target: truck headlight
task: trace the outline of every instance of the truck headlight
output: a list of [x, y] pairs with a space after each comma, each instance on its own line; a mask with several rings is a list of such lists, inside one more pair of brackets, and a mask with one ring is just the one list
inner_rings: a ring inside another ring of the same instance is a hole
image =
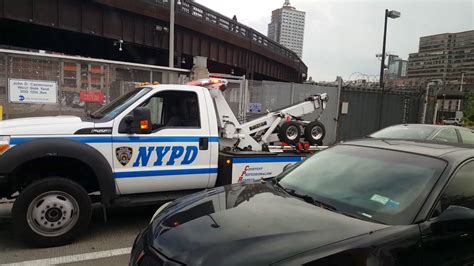
[[10, 136], [0, 136], [0, 154], [2, 154], [7, 151], [10, 147]]

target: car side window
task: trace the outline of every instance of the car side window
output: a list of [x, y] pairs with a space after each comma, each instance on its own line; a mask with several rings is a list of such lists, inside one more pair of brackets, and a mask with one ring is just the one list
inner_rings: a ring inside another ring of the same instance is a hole
[[442, 195], [440, 200], [440, 204], [441, 212], [450, 206], [454, 205], [469, 208], [474, 210], [474, 160], [465, 164], [456, 172], [448, 185]]
[[474, 144], [474, 131], [470, 130], [459, 130], [459, 132], [461, 136], [462, 142], [466, 144]]
[[451, 128], [447, 128], [442, 130], [432, 139], [436, 141], [446, 142], [457, 143], [459, 142], [457, 134], [455, 129]]
[[164, 91], [156, 94], [143, 104], [142, 105], [150, 109], [153, 132], [163, 127], [200, 128], [200, 119], [199, 104], [197, 94], [194, 92], [180, 91]]

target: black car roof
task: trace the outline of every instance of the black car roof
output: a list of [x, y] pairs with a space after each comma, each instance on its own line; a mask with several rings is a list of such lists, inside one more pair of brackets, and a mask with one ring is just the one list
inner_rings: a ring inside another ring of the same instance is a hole
[[344, 145], [362, 146], [393, 150], [435, 157], [466, 157], [464, 158], [474, 157], [474, 145], [468, 145], [446, 144], [437, 142], [405, 140], [383, 139], [373, 139], [369, 138], [365, 139], [351, 141], [342, 143]]

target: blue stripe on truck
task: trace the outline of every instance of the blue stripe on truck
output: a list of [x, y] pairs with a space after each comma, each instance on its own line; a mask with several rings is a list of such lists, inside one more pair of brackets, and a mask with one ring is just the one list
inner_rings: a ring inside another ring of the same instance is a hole
[[288, 157], [276, 156], [272, 156], [274, 157], [253, 157], [235, 158], [233, 159], [233, 163], [264, 163], [283, 162], [299, 162], [303, 160], [303, 157], [298, 157], [294, 156]]
[[181, 175], [204, 174], [213, 174], [218, 172], [218, 168], [201, 168], [199, 169], [184, 169], [166, 170], [162, 170], [140, 171], [118, 172], [114, 173], [114, 178], [128, 178], [141, 177], [158, 176]]
[[10, 145], [16, 145], [38, 139], [58, 139], [56, 138], [73, 140], [85, 143], [129, 143], [152, 142], [199, 142], [199, 138], [208, 138], [210, 142], [218, 142], [219, 138], [206, 136], [202, 137], [198, 136], [180, 136], [158, 137], [153, 136], [147, 137], [140, 136], [124, 137], [99, 136], [89, 137], [63, 136], [65, 137], [12, 137], [10, 141]]

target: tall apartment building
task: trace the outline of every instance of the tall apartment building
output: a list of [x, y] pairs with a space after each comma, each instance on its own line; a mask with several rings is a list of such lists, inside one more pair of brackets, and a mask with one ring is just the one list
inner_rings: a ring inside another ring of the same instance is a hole
[[407, 72], [408, 78], [415, 78], [424, 79], [425, 81], [438, 80], [445, 82], [452, 80], [460, 81], [463, 73], [465, 80], [474, 79], [474, 30], [455, 33], [447, 33], [421, 37], [419, 43], [419, 51], [409, 55], [409, 60]]
[[272, 11], [271, 23], [268, 24], [268, 37], [273, 40], [283, 45], [293, 51], [301, 58], [303, 53], [304, 30], [305, 24], [305, 12], [297, 10], [291, 6], [289, 0], [285, 0], [283, 7]]
[[408, 61], [398, 57], [394, 57], [396, 58], [391, 59], [388, 66], [388, 74], [390, 79], [405, 78], [407, 75], [407, 69]]

